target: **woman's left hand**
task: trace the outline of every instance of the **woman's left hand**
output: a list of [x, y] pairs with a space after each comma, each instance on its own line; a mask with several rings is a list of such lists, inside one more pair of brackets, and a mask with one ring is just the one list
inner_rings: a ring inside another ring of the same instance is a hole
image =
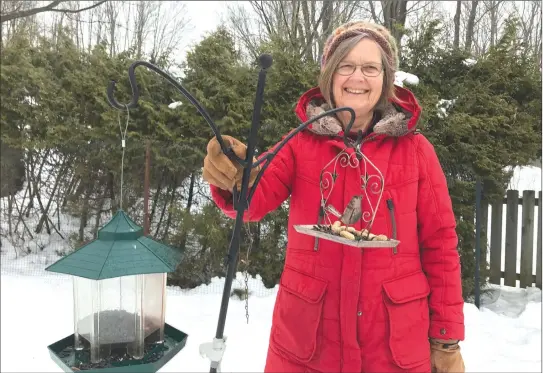
[[[456, 343], [451, 343], [451, 341], [435, 340], [431, 340], [431, 357], [432, 373], [465, 373], [465, 366], [460, 350], [460, 346]], [[448, 346], [447, 344], [452, 344]]]

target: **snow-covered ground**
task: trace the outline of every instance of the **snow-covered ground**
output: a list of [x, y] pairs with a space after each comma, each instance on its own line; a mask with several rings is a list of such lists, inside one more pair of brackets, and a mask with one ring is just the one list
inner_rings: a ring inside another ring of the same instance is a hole
[[[65, 248], [65, 243], [56, 235], [39, 234], [32, 242], [24, 242], [24, 248], [32, 252], [27, 255], [18, 254], [9, 241], [2, 239], [1, 268], [1, 346], [0, 372], [57, 372], [61, 371], [48, 355], [47, 346], [73, 332], [73, 311], [71, 281], [68, 276], [47, 273], [43, 269], [60, 258], [55, 253], [56, 249]], [[467, 372], [541, 372], [541, 290], [534, 288], [523, 289], [504, 287], [493, 287], [489, 294], [483, 297], [481, 311], [471, 304], [465, 304], [466, 328], [466, 340], [461, 344]], [[223, 280], [215, 279], [211, 284], [187, 291], [172, 287], [168, 287], [167, 314], [166, 322], [190, 335], [186, 347], [163, 368], [161, 372], [209, 372], [209, 361], [198, 354], [199, 345], [213, 340], [219, 312]], [[231, 299], [225, 333], [228, 337], [227, 348], [223, 363], [223, 371], [251, 372], [262, 371], [265, 362], [272, 312], [277, 289], [266, 289], [259, 279], [251, 279], [248, 285], [252, 294], [249, 301], [249, 325], [246, 324], [244, 301]], [[510, 185], [510, 189], [541, 191], [541, 169], [534, 167], [516, 168]], [[60, 215], [64, 234], [77, 231], [78, 220]], [[233, 287], [243, 287], [242, 278], [239, 274]], [[6, 223], [3, 219], [1, 228], [6, 229]], [[520, 240], [519, 250], [517, 267], [520, 260]]]
[[[1, 277], [1, 372], [62, 372], [49, 356], [47, 346], [73, 332], [73, 311], [71, 280], [66, 276], [45, 273], [42, 269], [36, 268], [32, 277], [11, 273], [3, 267]], [[524, 289], [501, 287], [495, 287], [482, 301], [483, 306], [479, 311], [473, 304], [465, 304], [466, 339], [461, 345], [467, 372], [541, 372], [541, 290], [534, 288]], [[212, 284], [187, 291], [168, 287], [166, 322], [188, 334], [188, 340], [185, 348], [162, 368], [160, 372], [209, 372], [209, 361], [199, 355], [199, 345], [213, 340], [218, 317], [223, 280], [215, 279]], [[249, 300], [249, 325], [246, 321], [244, 300], [231, 299], [226, 325], [227, 347], [223, 362], [223, 371], [247, 372], [263, 371], [276, 289], [264, 296], [251, 296]], [[250, 291], [264, 288], [258, 279], [251, 279], [249, 283]], [[243, 278], [239, 275], [235, 285], [240, 286]]]

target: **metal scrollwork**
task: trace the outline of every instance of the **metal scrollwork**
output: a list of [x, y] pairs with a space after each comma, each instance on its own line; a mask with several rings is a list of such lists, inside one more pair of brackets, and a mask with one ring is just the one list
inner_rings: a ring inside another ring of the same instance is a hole
[[362, 229], [366, 229], [370, 231], [376, 216], [377, 210], [382, 198], [385, 180], [381, 172], [369, 158], [360, 151], [360, 146], [356, 146], [356, 152], [348, 152], [346, 147], [329, 162], [325, 166], [321, 172], [320, 177], [321, 206], [325, 212], [325, 223], [330, 224], [338, 218], [333, 219], [327, 208], [329, 201], [338, 179], [339, 172], [348, 172], [348, 168], [355, 169], [360, 168], [361, 178], [361, 202], [363, 210], [361, 215], [362, 225]]

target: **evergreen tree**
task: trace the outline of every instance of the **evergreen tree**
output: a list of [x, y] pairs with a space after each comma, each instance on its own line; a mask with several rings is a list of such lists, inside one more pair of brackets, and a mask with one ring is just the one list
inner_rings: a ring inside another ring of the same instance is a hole
[[[496, 46], [474, 63], [470, 62], [468, 53], [458, 50], [441, 48], [434, 40], [440, 31], [438, 22], [432, 22], [418, 40], [409, 40], [401, 65], [404, 70], [411, 72], [419, 77], [420, 84], [411, 88], [418, 98], [423, 108], [420, 129], [434, 145], [447, 177], [454, 210], [457, 220], [465, 297], [473, 295], [475, 265], [474, 252], [475, 182], [478, 177], [483, 181], [484, 200], [489, 203], [502, 200], [511, 174], [505, 167], [527, 165], [541, 150], [541, 76], [536, 64], [523, 54], [521, 46], [514, 42], [515, 26], [511, 22]], [[483, 234], [482, 279], [489, 273], [486, 261], [486, 234]]]

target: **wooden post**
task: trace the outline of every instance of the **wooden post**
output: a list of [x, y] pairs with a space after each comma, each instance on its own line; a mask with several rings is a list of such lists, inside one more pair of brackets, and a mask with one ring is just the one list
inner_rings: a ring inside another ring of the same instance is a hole
[[149, 215], [149, 187], [150, 181], [149, 183], [150, 173], [150, 148], [151, 148], [149, 139], [146, 142], [145, 172], [144, 173], [144, 235], [149, 235], [150, 226]]
[[507, 286], [516, 287], [516, 276], [517, 272], [516, 268], [517, 256], [517, 244], [518, 222], [518, 204], [519, 194], [518, 190], [507, 190], [506, 230], [505, 245], [505, 262], [504, 285]]
[[537, 232], [538, 230], [537, 239], [537, 250], [536, 273], [536, 286], [540, 289], [542, 289], [542, 232], [543, 220], [542, 216], [543, 208], [542, 191], [540, 191], [538, 197], [538, 225]]
[[522, 198], [522, 217], [521, 240], [520, 277], [520, 288], [531, 287], [533, 282], [533, 257], [534, 235], [535, 191], [531, 190], [524, 190]]
[[478, 178], [476, 182], [476, 223], [475, 230], [476, 228], [475, 247], [475, 295], [475, 304], [477, 308], [480, 308], [480, 267], [481, 245], [481, 210], [482, 188], [482, 181]]
[[503, 210], [503, 203], [501, 198], [500, 200], [492, 204], [491, 221], [490, 253], [490, 283], [500, 285], [501, 283], [501, 264], [502, 242], [502, 232]]
[[484, 198], [485, 198], [484, 193], [483, 194], [481, 204], [481, 229], [482, 239], [484, 239], [483, 246], [483, 248], [485, 244], [487, 248], [489, 243], [488, 238], [488, 218], [489, 218], [488, 214], [489, 204]]

